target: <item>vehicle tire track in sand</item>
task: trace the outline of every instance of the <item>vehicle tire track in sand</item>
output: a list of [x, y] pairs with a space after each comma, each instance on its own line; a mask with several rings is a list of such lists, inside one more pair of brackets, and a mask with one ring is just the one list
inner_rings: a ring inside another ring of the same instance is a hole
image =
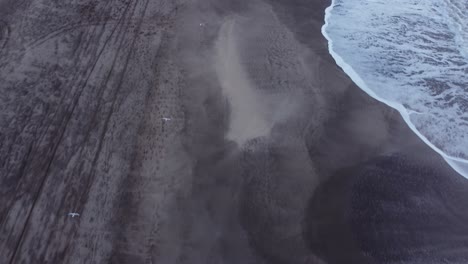
[[8, 23], [2, 20], [0, 20], [0, 52], [2, 52], [6, 45], [9, 39], [10, 33], [10, 29]]

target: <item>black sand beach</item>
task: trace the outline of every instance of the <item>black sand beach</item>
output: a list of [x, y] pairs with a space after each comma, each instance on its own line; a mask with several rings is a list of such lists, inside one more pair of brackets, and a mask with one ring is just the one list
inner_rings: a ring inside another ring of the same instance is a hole
[[[410, 131], [396, 111], [373, 99], [363, 92], [336, 66], [327, 49], [327, 43], [320, 31], [328, 1], [310, 0], [156, 0], [70, 1], [0, 1], [0, 263], [151, 263], [230, 264], [415, 263], [468, 263], [468, 183]], [[80, 217], [68, 217], [69, 212], [78, 212]]]

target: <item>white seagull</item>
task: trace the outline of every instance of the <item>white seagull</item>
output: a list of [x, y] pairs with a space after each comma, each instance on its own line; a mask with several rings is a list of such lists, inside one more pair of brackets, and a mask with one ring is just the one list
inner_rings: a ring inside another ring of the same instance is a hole
[[165, 121], [170, 121], [172, 119], [170, 118], [163, 117], [162, 119]]
[[76, 216], [78, 216], [79, 218], [80, 214], [78, 213], [72, 212], [74, 213], [68, 213], [68, 216], [71, 216], [73, 218]]

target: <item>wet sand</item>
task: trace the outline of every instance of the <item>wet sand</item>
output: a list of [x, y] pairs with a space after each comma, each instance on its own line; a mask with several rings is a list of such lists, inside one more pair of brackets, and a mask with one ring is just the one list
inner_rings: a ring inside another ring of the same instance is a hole
[[[365, 94], [336, 66], [327, 49], [327, 44], [320, 32], [327, 1], [286, 0], [124, 1], [60, 3], [55, 1], [24, 2], [2, 0], [0, 8], [0, 263], [188, 263], [192, 264], [237, 263], [466, 263], [468, 259], [468, 183], [410, 131], [397, 112]], [[80, 212], [80, 217], [70, 218], [68, 212]]]

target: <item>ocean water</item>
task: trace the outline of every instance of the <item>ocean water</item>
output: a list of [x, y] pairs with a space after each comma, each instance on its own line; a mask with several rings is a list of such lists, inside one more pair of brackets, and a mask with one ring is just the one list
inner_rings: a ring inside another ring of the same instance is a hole
[[440, 153], [454, 169], [464, 176], [468, 178], [468, 0], [333, 0], [331, 6], [326, 10], [325, 23], [321, 31], [329, 42], [329, 50], [339, 66], [348, 74], [359, 87], [375, 98], [398, 110], [414, 132], [436, 151]]

